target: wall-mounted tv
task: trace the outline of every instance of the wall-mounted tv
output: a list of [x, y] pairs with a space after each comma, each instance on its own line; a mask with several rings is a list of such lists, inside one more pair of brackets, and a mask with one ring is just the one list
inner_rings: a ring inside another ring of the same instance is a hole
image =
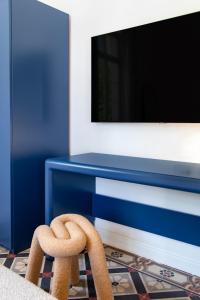
[[200, 122], [200, 12], [190, 14], [170, 19], [97, 36], [92, 38], [92, 122], [164, 122], [189, 123]]

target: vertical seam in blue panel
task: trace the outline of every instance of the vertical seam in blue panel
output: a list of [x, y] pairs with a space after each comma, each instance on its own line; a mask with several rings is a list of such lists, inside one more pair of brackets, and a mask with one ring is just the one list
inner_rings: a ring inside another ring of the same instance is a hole
[[67, 100], [66, 98], [67, 104], [67, 113], [66, 111], [67, 117], [67, 129], [68, 133], [67, 150], [67, 154], [71, 153], [71, 145], [70, 140], [71, 142], [70, 133], [70, 100], [69, 102], [70, 96], [70, 86], [69, 82], [70, 70], [70, 48], [69, 44], [70, 40], [70, 17], [68, 14], [66, 15], [68, 28], [67, 33], [67, 41], [68, 45], [67, 50], [67, 79], [66, 77], [67, 83]]
[[11, 225], [11, 249], [13, 249], [14, 245], [14, 219], [14, 210], [13, 187], [13, 183], [14, 185], [13, 176], [13, 162], [12, 157], [13, 153], [13, 59], [12, 54], [13, 56], [12, 49], [12, 34], [13, 36], [12, 27], [12, 12], [13, 14], [12, 5], [12, 0], [9, 0], [9, 12], [10, 36], [9, 35], [10, 43], [10, 90], [10, 167], [10, 177], [11, 184], [10, 182], [11, 192], [11, 200], [10, 198], [11, 204], [11, 221], [10, 219]]

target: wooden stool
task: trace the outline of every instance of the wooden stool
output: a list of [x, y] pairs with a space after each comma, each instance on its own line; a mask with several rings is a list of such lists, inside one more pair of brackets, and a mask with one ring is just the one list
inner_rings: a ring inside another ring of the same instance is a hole
[[71, 214], [65, 214], [54, 219], [51, 223], [50, 227], [46, 225], [39, 226], [35, 231], [33, 236], [28, 263], [26, 278], [33, 283], [37, 284], [44, 254], [45, 253], [55, 258], [54, 265], [54, 272], [52, 288], [51, 294], [59, 300], [64, 300], [68, 299], [69, 287], [70, 283], [74, 285], [79, 282], [79, 273], [78, 256], [86, 247], [89, 257], [98, 300], [113, 300], [112, 288], [107, 268], [103, 245], [99, 235], [92, 224], [85, 218], [79, 215]]

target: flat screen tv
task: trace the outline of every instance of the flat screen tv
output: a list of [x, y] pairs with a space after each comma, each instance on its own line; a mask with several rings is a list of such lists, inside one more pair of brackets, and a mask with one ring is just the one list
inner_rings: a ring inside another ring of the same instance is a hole
[[92, 122], [164, 122], [189, 123], [200, 122], [200, 12], [190, 14], [178, 17], [119, 31], [92, 37]]

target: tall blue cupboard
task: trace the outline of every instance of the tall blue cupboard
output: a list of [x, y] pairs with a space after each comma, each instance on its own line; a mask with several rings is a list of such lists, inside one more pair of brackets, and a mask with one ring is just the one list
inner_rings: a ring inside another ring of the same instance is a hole
[[17, 252], [30, 246], [31, 239], [34, 229], [40, 224], [44, 223], [44, 160], [50, 157], [64, 155], [68, 152], [68, 27], [68, 15], [60, 11], [50, 7], [36, 0], [0, 0], [0, 245]]

